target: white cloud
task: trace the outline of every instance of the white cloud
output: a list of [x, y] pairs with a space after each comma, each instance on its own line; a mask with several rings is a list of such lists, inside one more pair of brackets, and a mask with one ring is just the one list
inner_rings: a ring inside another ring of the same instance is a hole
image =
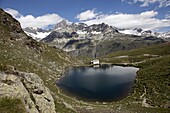
[[137, 28], [141, 28], [147, 30], [149, 29], [152, 30], [163, 27], [170, 27], [170, 19], [161, 19], [163, 20], [159, 19], [155, 18], [155, 17], [158, 13], [159, 12], [151, 11], [145, 11], [147, 12], [143, 12], [139, 14], [125, 14], [121, 13], [117, 14], [111, 14], [107, 15], [101, 14], [103, 16], [100, 16], [100, 15], [95, 18], [91, 20], [85, 21], [84, 22], [89, 25], [103, 23], [105, 23], [112, 26], [120, 28], [128, 28], [132, 29]]
[[10, 14], [14, 17], [20, 18], [19, 17], [23, 15], [19, 14], [19, 12], [13, 9], [7, 8], [6, 7], [5, 11]]
[[159, 12], [151, 11], [148, 11], [140, 13], [140, 16], [143, 18], [150, 18], [155, 17], [158, 13]]
[[21, 23], [21, 27], [23, 28], [28, 27], [32, 27], [45, 28], [49, 26], [49, 25], [53, 25], [61, 21], [62, 20], [64, 19], [57, 14], [48, 14], [36, 17], [32, 16], [33, 15], [28, 15], [24, 16], [22, 15], [17, 11], [13, 9], [8, 8], [4, 10], [6, 11], [6, 12], [10, 14], [15, 18]]
[[[93, 14], [95, 15], [89, 16], [86, 15], [86, 18], [82, 16], [78, 19], [85, 23], [89, 25], [103, 23], [105, 23], [112, 26], [120, 28], [132, 28], [130, 29], [137, 28], [148, 29], [152, 29], [152, 30], [164, 27], [170, 27], [170, 21], [169, 14], [168, 12], [165, 19], [158, 19], [154, 16], [158, 15], [158, 12], [154, 11], [149, 11], [143, 12], [139, 14], [125, 14], [121, 13], [111, 14], [104, 14], [95, 12], [94, 8], [93, 10], [87, 10], [94, 13]], [[45, 28], [50, 25], [54, 25], [64, 19], [63, 18], [56, 14], [48, 14], [36, 17], [29, 15], [24, 16], [22, 15], [17, 11], [13, 9], [8, 9], [10, 8], [4, 10], [9, 13], [21, 23], [22, 28], [28, 27], [32, 27]], [[82, 14], [84, 13], [79, 13]], [[85, 12], [87, 12], [86, 10]]]
[[122, 0], [122, 2], [125, 2], [130, 4], [137, 3], [141, 3], [140, 7], [141, 6], [142, 7], [146, 7], [152, 4], [158, 4], [159, 9], [160, 8], [162, 7], [166, 7], [170, 6], [170, 0], [130, 0], [132, 1], [126, 0]]
[[95, 18], [95, 17], [99, 14], [95, 12], [95, 9], [91, 10], [89, 10], [82, 12], [76, 16], [77, 19], [82, 20], [87, 20]]

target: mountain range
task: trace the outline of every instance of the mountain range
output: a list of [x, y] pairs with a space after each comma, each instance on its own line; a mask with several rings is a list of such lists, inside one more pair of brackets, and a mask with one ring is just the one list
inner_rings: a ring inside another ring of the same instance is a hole
[[[100, 30], [98, 28], [98, 32], [89, 30], [88, 28], [87, 30], [88, 26], [89, 25], [82, 23], [72, 23], [66, 20], [62, 20], [62, 21], [56, 24], [54, 28], [50, 29], [45, 29], [33, 27], [27, 27], [23, 29], [26, 34], [30, 36], [31, 36], [38, 41], [42, 40], [43, 39], [49, 35], [52, 31], [63, 32], [76, 32], [78, 34], [85, 34], [90, 33], [95, 34], [99, 34]], [[118, 31], [119, 33], [132, 35], [143, 36], [153, 36], [159, 38], [161, 38], [167, 41], [170, 41], [170, 31], [166, 32], [161, 32], [163, 33], [158, 32], [154, 32], [150, 30], [144, 30], [140, 28], [130, 29], [126, 28], [122, 29], [120, 28], [112, 27], [113, 29]], [[106, 25], [108, 26], [107, 23]], [[92, 26], [94, 26], [93, 24]]]
[[114, 27], [108, 25], [104, 23], [100, 24], [95, 24], [88, 26], [87, 24], [81, 23], [71, 23], [65, 20], [62, 20], [62, 21], [57, 24], [56, 24], [54, 28], [49, 30], [43, 30], [39, 28], [25, 28], [24, 31], [30, 36], [39, 41], [46, 43], [50, 45], [68, 52], [69, 53], [74, 56], [98, 57], [109, 53], [121, 50], [128, 50], [137, 48], [149, 45], [162, 43], [169, 40], [170, 38], [169, 32], [164, 34], [156, 33], [149, 30], [145, 31], [139, 28], [133, 29], [135, 30], [125, 29], [121, 29]]

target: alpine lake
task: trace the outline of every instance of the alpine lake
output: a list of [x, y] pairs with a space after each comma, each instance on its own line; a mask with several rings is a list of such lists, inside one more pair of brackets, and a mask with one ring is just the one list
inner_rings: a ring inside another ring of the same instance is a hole
[[62, 91], [64, 93], [73, 97], [75, 97], [82, 100], [91, 101], [110, 102], [120, 100], [128, 96], [131, 90], [132, 92], [133, 84], [135, 79], [136, 73], [139, 69], [140, 68], [132, 67], [127, 67], [112, 65], [108, 65], [104, 64], [96, 67], [74, 67], [68, 70], [66, 74], [63, 76], [57, 81], [57, 85]]

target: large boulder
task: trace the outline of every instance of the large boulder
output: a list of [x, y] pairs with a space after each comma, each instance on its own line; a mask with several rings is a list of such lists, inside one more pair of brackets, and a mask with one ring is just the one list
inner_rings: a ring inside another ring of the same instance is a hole
[[54, 101], [49, 89], [45, 86], [39, 76], [33, 73], [27, 73], [15, 71], [15, 72], [9, 74], [5, 73], [0, 73], [0, 97], [9, 97], [18, 98], [22, 100], [28, 113], [55, 113], [55, 106]]

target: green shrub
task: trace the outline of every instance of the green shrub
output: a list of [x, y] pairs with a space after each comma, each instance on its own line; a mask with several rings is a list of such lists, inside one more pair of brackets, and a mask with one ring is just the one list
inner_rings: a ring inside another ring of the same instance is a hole
[[25, 113], [26, 111], [24, 106], [21, 100], [16, 98], [4, 97], [0, 97], [0, 113]]

